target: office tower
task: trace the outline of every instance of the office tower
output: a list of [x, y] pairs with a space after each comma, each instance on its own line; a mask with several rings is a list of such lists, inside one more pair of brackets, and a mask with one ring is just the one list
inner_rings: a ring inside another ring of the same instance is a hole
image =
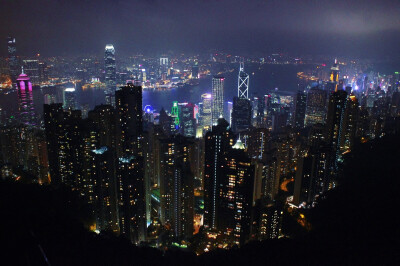
[[76, 92], [75, 87], [70, 85], [70, 86], [64, 89], [63, 92], [63, 106], [64, 110], [75, 110], [76, 108]]
[[114, 46], [111, 44], [107, 44], [105, 48], [105, 80], [106, 88], [105, 92], [106, 96], [106, 104], [112, 105], [115, 106], [115, 100], [114, 96], [116, 88], [117, 83], [116, 82], [116, 68], [115, 51]]
[[15, 38], [9, 36], [7, 39], [8, 57], [8, 62], [11, 79], [14, 83], [20, 71], [20, 69], [19, 64], [17, 56], [16, 42]]
[[238, 98], [244, 98], [248, 99], [249, 77], [249, 75], [248, 74], [244, 72], [244, 63], [242, 62], [240, 62], [239, 72], [238, 79]]
[[19, 119], [21, 123], [29, 127], [36, 126], [35, 119], [35, 112], [33, 103], [33, 99], [32, 84], [28, 75], [24, 73], [24, 69], [17, 79], [17, 86], [18, 90], [17, 93], [18, 101], [18, 105]]
[[339, 90], [334, 92], [330, 95], [328, 109], [326, 131], [326, 138], [327, 142], [331, 145], [335, 160], [335, 166], [340, 157], [340, 135], [342, 131], [344, 114], [345, 112], [347, 97], [347, 92], [343, 90]]
[[193, 157], [195, 150], [195, 143], [188, 139], [180, 135], [176, 135], [165, 139], [160, 139], [160, 182], [161, 210], [160, 221], [164, 224], [170, 224], [172, 232], [175, 237], [189, 239], [193, 234], [194, 204], [194, 176], [192, 171]]
[[230, 126], [225, 119], [219, 119], [218, 124], [219, 125], [213, 126], [212, 131], [206, 133], [205, 140], [205, 154], [204, 187], [204, 224], [207, 228], [218, 229], [222, 218], [219, 212], [220, 202], [220, 190], [221, 184], [224, 184], [224, 161], [226, 155], [230, 150], [234, 140], [232, 131], [228, 127]]
[[217, 125], [218, 121], [219, 118], [223, 118], [224, 114], [224, 84], [225, 78], [220, 76], [214, 76], [212, 79], [212, 126]]
[[250, 128], [252, 124], [252, 108], [251, 103], [249, 98], [248, 100], [248, 90], [249, 78], [248, 74], [244, 72], [243, 62], [241, 62], [240, 65], [238, 80], [238, 96], [233, 98], [232, 115], [232, 129], [234, 133], [239, 133]]
[[309, 90], [307, 94], [307, 99], [305, 119], [305, 126], [310, 126], [318, 123], [325, 124], [326, 110], [327, 93], [323, 90], [316, 87], [314, 87]]
[[202, 107], [200, 111], [201, 125], [203, 128], [207, 129], [211, 127], [212, 123], [212, 95], [208, 93], [206, 93], [201, 95], [202, 103]]
[[180, 114], [181, 116], [180, 121], [182, 134], [186, 137], [195, 137], [196, 135], [196, 126], [195, 109], [195, 105], [191, 103], [189, 103], [181, 105], [181, 110]]
[[119, 232], [118, 205], [116, 172], [116, 163], [114, 154], [110, 149], [105, 146], [91, 150], [93, 159], [92, 164], [92, 177], [93, 193], [95, 197], [94, 207], [96, 220], [96, 229], [100, 231], [103, 230], [110, 230], [117, 233]]
[[247, 98], [244, 98], [234, 97], [233, 101], [232, 114], [232, 128], [233, 132], [238, 133], [247, 130], [251, 127], [252, 115], [251, 101]]
[[125, 86], [121, 87], [115, 94], [118, 119], [119, 146], [118, 151], [118, 157], [129, 155], [141, 155], [141, 140], [143, 132], [142, 93], [142, 86], [135, 86], [130, 82]]
[[294, 125], [295, 127], [300, 129], [304, 127], [305, 115], [306, 111], [307, 95], [302, 91], [298, 91], [296, 98], [295, 107], [295, 114]]
[[40, 83], [39, 62], [38, 60], [23, 60], [24, 66], [24, 71], [31, 79], [31, 81], [33, 85], [37, 85]]

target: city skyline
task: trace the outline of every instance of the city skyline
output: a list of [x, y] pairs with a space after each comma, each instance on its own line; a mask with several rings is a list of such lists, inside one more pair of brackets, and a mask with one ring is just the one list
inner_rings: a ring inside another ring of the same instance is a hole
[[398, 49], [400, 42], [400, 4], [393, 0], [373, 1], [368, 0], [252, 1], [162, 0], [6, 1], [5, 10], [0, 10], [0, 23], [6, 21], [6, 29], [0, 30], [0, 69], [0, 208], [6, 256], [1, 261], [11, 260], [18, 265], [264, 265], [391, 265], [398, 253], [396, 247], [398, 241], [396, 209], [399, 184], [400, 118], [400, 63]]

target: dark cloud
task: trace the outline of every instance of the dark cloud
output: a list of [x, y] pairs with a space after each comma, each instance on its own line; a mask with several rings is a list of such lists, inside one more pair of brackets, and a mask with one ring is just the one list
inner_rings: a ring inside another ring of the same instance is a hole
[[[17, 37], [19, 50], [24, 54], [32, 54], [38, 52], [50, 55], [65, 54], [96, 53], [102, 50], [105, 43], [113, 43], [121, 53], [130, 53], [138, 51], [159, 51], [171, 49], [179, 49], [191, 51], [213, 48], [242, 52], [280, 50], [301, 53], [323, 53], [330, 52], [344, 54], [356, 53], [363, 54], [397, 53], [400, 42], [400, 0], [383, 0], [379, 1], [365, 0], [339, 0], [335, 1], [321, 0], [286, 1], [282, 0], [194, 0], [190, 1], [184, 0], [141, 0], [79, 0], [2, 0], [2, 7], [0, 11], [0, 36], [3, 40], [9, 33]], [[5, 54], [4, 46], [0, 51]]]

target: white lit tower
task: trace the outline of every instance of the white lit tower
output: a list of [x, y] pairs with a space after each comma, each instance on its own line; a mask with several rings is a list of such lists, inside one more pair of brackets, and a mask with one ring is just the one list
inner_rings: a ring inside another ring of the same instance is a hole
[[248, 99], [249, 78], [249, 75], [245, 72], [244, 71], [244, 64], [243, 60], [241, 60], [240, 65], [238, 79], [238, 97], [240, 98], [244, 98]]
[[224, 82], [225, 78], [220, 76], [214, 76], [212, 79], [212, 125], [217, 125], [218, 121], [219, 118], [223, 118], [224, 110], [223, 106], [224, 100]]
[[114, 95], [116, 88], [116, 70], [115, 51], [114, 46], [111, 44], [107, 44], [105, 48], [105, 74], [106, 92], [105, 90], [106, 96], [106, 103], [115, 106], [115, 95]]
[[248, 97], [249, 75], [244, 72], [244, 64], [242, 60], [240, 63], [238, 79], [238, 96], [234, 97], [233, 101], [231, 117], [231, 126], [234, 133], [239, 133], [243, 131], [248, 130], [251, 126], [252, 112], [252, 108], [251, 103]]

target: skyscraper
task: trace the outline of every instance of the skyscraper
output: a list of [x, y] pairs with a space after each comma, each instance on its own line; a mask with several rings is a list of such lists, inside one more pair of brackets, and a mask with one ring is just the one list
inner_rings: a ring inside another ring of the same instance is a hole
[[232, 113], [231, 117], [232, 121], [232, 128], [233, 132], [238, 133], [248, 129], [252, 124], [252, 108], [250, 100], [248, 97], [248, 93], [249, 75], [244, 72], [244, 65], [242, 61], [240, 64], [238, 79], [238, 96], [233, 99]]
[[223, 118], [224, 114], [224, 84], [225, 78], [220, 76], [214, 76], [212, 79], [212, 125], [217, 125], [218, 121], [219, 118]]
[[75, 110], [76, 108], [76, 91], [74, 87], [75, 86], [69, 86], [63, 90], [63, 106], [64, 110]]
[[244, 71], [244, 63], [242, 62], [240, 62], [239, 72], [238, 79], [238, 97], [240, 98], [244, 98], [248, 99], [249, 78], [249, 75], [245, 72]]
[[337, 90], [338, 89], [339, 77], [339, 67], [337, 61], [337, 59], [335, 59], [335, 61], [332, 67], [331, 66], [330, 78], [328, 83], [327, 84], [327, 88], [329, 92], [332, 92]]
[[116, 88], [116, 79], [117, 81], [116, 72], [116, 68], [115, 51], [114, 46], [111, 44], [107, 44], [105, 48], [105, 74], [106, 92], [105, 90], [106, 96], [106, 103], [115, 106], [115, 100], [114, 95]]
[[295, 107], [295, 119], [294, 124], [296, 128], [302, 128], [304, 127], [304, 123], [306, 110], [306, 103], [307, 95], [302, 91], [298, 91], [296, 98]]
[[119, 163], [117, 174], [118, 197], [119, 199], [120, 225], [121, 233], [125, 234], [132, 242], [137, 243], [144, 240], [145, 236], [146, 216], [146, 205], [144, 173], [143, 143], [143, 130], [142, 87], [133, 85], [133, 82], [128, 82], [126, 86], [121, 87], [115, 94], [117, 114], [117, 137], [118, 141], [117, 152]]
[[19, 119], [21, 123], [27, 126], [36, 126], [35, 119], [35, 112], [33, 102], [32, 84], [29, 77], [22, 70], [22, 72], [17, 79], [17, 86], [18, 90], [17, 93], [18, 99], [18, 103]]
[[15, 81], [18, 76], [20, 69], [17, 56], [16, 41], [14, 37], [9, 36], [7, 40], [8, 60], [9, 69], [11, 78], [14, 83]]
[[180, 114], [181, 116], [180, 121], [182, 132], [182, 134], [186, 137], [195, 137], [196, 135], [196, 120], [194, 112], [195, 106], [195, 105], [191, 103], [189, 103], [181, 105], [181, 110]]
[[208, 93], [206, 93], [201, 95], [202, 103], [201, 110], [200, 108], [200, 113], [201, 123], [200, 123], [202, 127], [207, 129], [211, 127], [212, 123], [212, 95]]
[[219, 119], [218, 124], [219, 125], [213, 126], [212, 131], [208, 132], [205, 137], [205, 159], [204, 182], [204, 223], [206, 227], [213, 229], [218, 229], [220, 224], [224, 218], [220, 213], [220, 204], [221, 198], [220, 189], [226, 182], [224, 175], [224, 162], [226, 155], [231, 149], [234, 140], [232, 131], [228, 127], [230, 126], [225, 119]]
[[305, 119], [305, 126], [310, 126], [314, 124], [320, 123], [323, 124], [325, 123], [326, 115], [326, 110], [327, 92], [323, 90], [316, 87], [314, 87], [309, 90], [307, 94], [307, 99]]

